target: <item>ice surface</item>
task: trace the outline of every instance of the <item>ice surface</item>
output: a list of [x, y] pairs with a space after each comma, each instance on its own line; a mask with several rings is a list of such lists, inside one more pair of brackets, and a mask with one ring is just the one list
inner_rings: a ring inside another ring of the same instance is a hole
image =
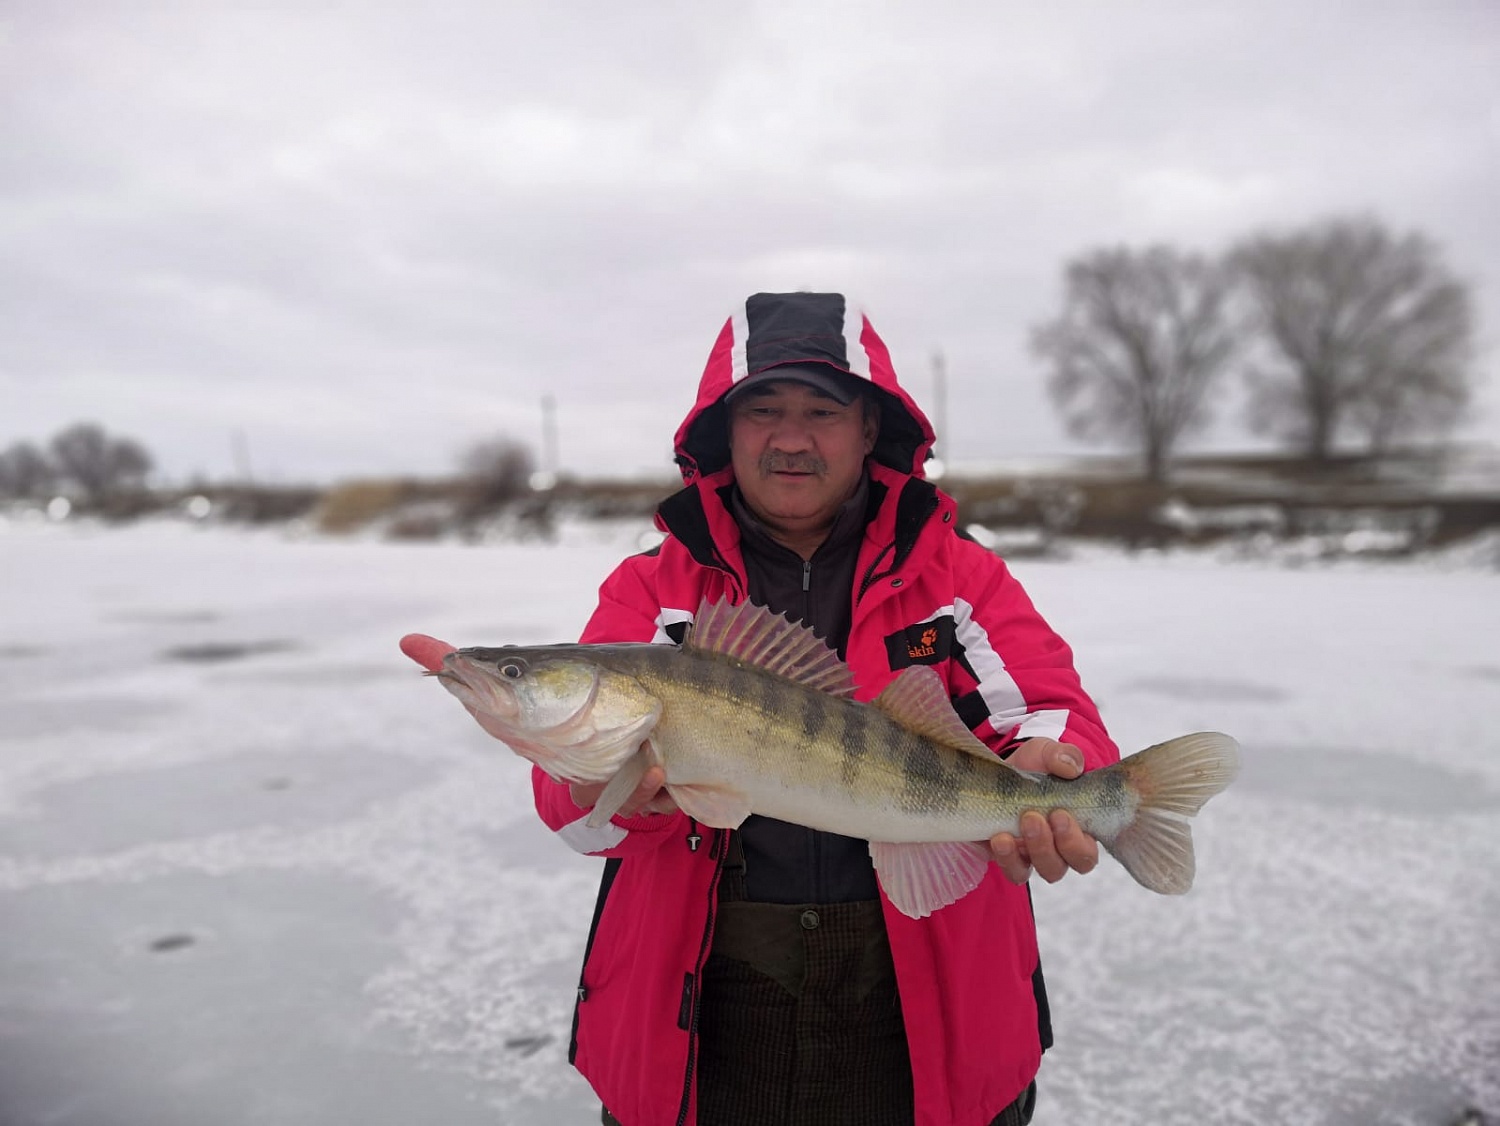
[[[0, 1126], [563, 1123], [598, 1121], [590, 1091], [564, 1062], [573, 990], [599, 866], [553, 841], [532, 814], [526, 765], [483, 733], [395, 647], [415, 630], [463, 644], [558, 641], [577, 635], [602, 577], [645, 528], [567, 527], [560, 544], [469, 547], [287, 540], [284, 536], [166, 525], [117, 530], [11, 526], [0, 547]], [[1500, 585], [1494, 573], [1417, 565], [1301, 568], [1095, 553], [1068, 563], [1028, 561], [1015, 566], [1038, 605], [1068, 639], [1115, 735], [1128, 750], [1205, 727], [1232, 732], [1244, 745], [1243, 777], [1198, 818], [1198, 886], [1180, 901], [1146, 894], [1115, 866], [1034, 891], [1058, 1042], [1044, 1061], [1037, 1123], [1445, 1123], [1467, 1102], [1500, 1112]]]

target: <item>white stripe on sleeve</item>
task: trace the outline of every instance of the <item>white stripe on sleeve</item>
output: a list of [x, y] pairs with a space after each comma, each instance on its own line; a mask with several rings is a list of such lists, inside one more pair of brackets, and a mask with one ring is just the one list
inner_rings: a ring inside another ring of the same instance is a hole
[[956, 637], [965, 649], [965, 656], [979, 681], [978, 689], [991, 715], [990, 724], [998, 735], [1018, 728], [1016, 735], [1021, 738], [1042, 737], [1059, 738], [1065, 729], [1069, 713], [1065, 710], [1048, 710], [1032, 713], [1021, 691], [991, 643], [987, 631], [974, 620], [972, 605], [956, 597], [953, 609]]
[[1068, 710], [1044, 710], [1036, 713], [1022, 723], [1014, 734], [1017, 739], [1025, 739], [1043, 737], [1060, 741], [1064, 735], [1069, 714]]
[[658, 629], [651, 639], [652, 644], [676, 644], [666, 630], [668, 626], [685, 623], [691, 625], [694, 619], [694, 613], [686, 610], [671, 608], [662, 608], [655, 622]]
[[600, 852], [616, 846], [628, 836], [628, 830], [615, 825], [612, 821], [596, 828], [587, 825], [588, 814], [584, 813], [579, 819], [565, 825], [557, 831], [557, 835], [576, 851], [585, 854]]

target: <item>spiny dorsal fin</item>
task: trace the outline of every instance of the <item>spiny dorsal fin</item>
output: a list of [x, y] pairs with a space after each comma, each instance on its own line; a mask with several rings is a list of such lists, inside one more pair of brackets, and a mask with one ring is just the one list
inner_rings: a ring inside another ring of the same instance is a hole
[[938, 673], [930, 667], [918, 665], [903, 670], [872, 703], [902, 727], [943, 745], [981, 757], [993, 763], [999, 761], [995, 753], [974, 735], [958, 716], [950, 702], [946, 688]]
[[736, 606], [723, 599], [713, 603], [701, 601], [691, 630], [683, 647], [722, 655], [773, 673], [810, 688], [840, 697], [852, 697], [856, 688], [849, 668], [826, 643], [807, 628], [748, 601]]

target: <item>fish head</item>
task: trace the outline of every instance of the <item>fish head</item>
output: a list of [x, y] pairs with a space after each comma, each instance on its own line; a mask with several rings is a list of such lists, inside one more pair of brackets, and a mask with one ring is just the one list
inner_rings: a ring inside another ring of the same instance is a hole
[[471, 648], [449, 652], [434, 675], [468, 708], [483, 728], [556, 779], [580, 782], [604, 781], [612, 777], [647, 737], [660, 715], [661, 702], [634, 678], [587, 658], [581, 645], [533, 647]]

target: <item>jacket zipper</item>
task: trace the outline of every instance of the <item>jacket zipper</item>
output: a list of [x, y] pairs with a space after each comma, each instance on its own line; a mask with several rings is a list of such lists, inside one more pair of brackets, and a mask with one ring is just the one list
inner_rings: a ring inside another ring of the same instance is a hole
[[713, 930], [717, 888], [725, 858], [727, 830], [714, 829], [710, 853], [715, 861], [715, 868], [708, 894], [708, 913], [703, 932], [690, 991], [691, 1012], [688, 1029], [689, 1041], [682, 1096], [676, 1126], [685, 1126], [692, 1095], [698, 1043], [698, 1024], [701, 1005], [701, 974], [708, 952]]
[[743, 593], [746, 588], [739, 575], [717, 550], [715, 545], [714, 552], [715, 566], [729, 577], [737, 595], [743, 600]]
[[884, 577], [875, 573], [876, 569], [887, 553], [893, 551], [895, 544], [887, 544], [868, 567], [860, 585], [855, 601], [859, 601], [878, 578]]

